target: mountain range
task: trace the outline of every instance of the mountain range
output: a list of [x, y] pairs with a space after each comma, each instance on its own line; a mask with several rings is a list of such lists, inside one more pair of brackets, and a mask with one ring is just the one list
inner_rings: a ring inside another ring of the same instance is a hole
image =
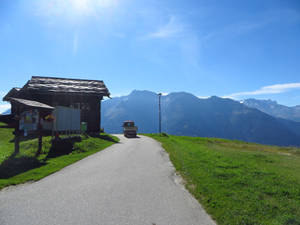
[[[249, 107], [245, 104], [230, 99], [226, 99], [214, 96], [206, 99], [201, 99], [189, 93], [183, 92], [176, 92], [161, 97], [162, 115], [162, 131], [169, 134], [189, 136], [216, 137], [221, 138], [234, 139], [265, 144], [289, 146], [300, 146], [300, 123], [272, 116], [253, 107]], [[158, 94], [148, 91], [139, 91], [135, 90], [127, 96], [112, 98], [102, 102], [102, 126], [106, 132], [113, 133], [121, 133], [122, 129], [121, 125], [124, 120], [134, 120], [139, 129], [139, 133], [153, 133], [158, 132]]]
[[11, 114], [11, 109], [9, 109], [7, 110], [0, 114], [3, 115], [7, 115]]
[[291, 120], [298, 122], [300, 122], [300, 105], [294, 106], [295, 107], [290, 107], [279, 104], [275, 101], [271, 100], [263, 100], [251, 99], [247, 99], [241, 102], [246, 105], [246, 106], [259, 109], [259, 110], [275, 117]]
[[[268, 100], [247, 99], [241, 102], [214, 96], [206, 99], [201, 99], [189, 93], [183, 92], [176, 92], [161, 97], [162, 113], [162, 131], [171, 134], [177, 135], [192, 136], [215, 137], [231, 139], [235, 139], [264, 144], [291, 146], [300, 146], [300, 106], [290, 107], [278, 104], [276, 101]], [[103, 101], [102, 104], [102, 127], [109, 133], [121, 133], [122, 129], [121, 125], [124, 120], [134, 120], [139, 128], [139, 133], [154, 133], [158, 132], [158, 96], [155, 92], [135, 90], [127, 96], [117, 97]], [[10, 109], [2, 113], [3, 114], [10, 114]]]

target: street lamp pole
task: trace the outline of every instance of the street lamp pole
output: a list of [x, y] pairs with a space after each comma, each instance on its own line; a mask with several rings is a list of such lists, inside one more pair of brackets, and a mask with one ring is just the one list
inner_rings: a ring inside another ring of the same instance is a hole
[[161, 133], [161, 97], [162, 93], [160, 93], [158, 94], [159, 100], [159, 133]]

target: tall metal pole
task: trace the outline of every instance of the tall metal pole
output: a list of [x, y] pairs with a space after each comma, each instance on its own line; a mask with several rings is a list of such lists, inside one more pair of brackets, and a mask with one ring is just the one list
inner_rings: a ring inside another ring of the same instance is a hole
[[160, 93], [158, 94], [159, 98], [159, 133], [161, 133], [161, 95], [163, 94]]

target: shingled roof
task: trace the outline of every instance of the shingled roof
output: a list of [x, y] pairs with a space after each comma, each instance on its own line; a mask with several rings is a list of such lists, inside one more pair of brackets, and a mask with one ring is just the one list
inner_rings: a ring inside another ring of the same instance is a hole
[[52, 110], [55, 108], [53, 107], [48, 105], [40, 102], [29, 100], [17, 98], [9, 98], [9, 101], [14, 102], [18, 104], [24, 105], [24, 106], [32, 108], [38, 108]]
[[47, 93], [51, 92], [54, 93], [86, 94], [96, 95], [109, 96], [110, 95], [109, 91], [105, 85], [103, 81], [97, 80], [72, 79], [65, 78], [49, 77], [32, 76], [32, 77], [22, 89], [22, 90], [36, 91], [40, 93]]
[[18, 97], [19, 93], [19, 92], [21, 88], [13, 87], [15, 88], [13, 88], [3, 97], [3, 101], [9, 101], [9, 98], [12, 97]]

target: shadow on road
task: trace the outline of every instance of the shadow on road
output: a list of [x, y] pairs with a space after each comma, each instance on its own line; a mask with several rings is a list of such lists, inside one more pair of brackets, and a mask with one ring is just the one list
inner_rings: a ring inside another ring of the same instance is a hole
[[89, 136], [96, 138], [98, 138], [112, 142], [117, 143], [119, 142], [113, 139], [113, 138], [106, 134], [89, 134]]

